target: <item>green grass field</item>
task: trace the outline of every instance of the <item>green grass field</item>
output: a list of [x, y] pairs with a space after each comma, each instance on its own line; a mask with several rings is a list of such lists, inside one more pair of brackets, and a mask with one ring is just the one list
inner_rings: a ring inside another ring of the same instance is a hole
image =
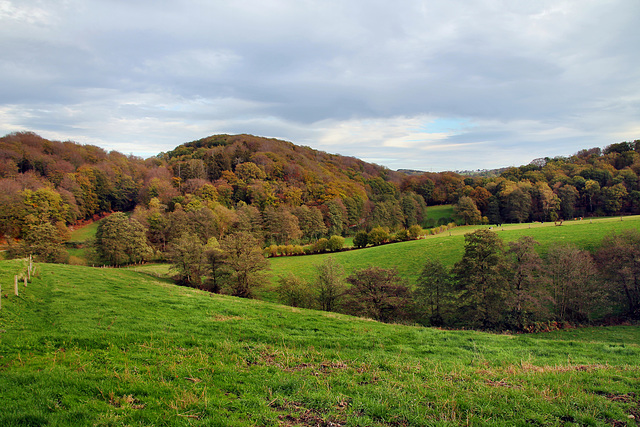
[[[309, 256], [270, 258], [270, 264], [273, 281], [290, 270], [306, 280], [311, 280], [316, 276], [314, 265], [321, 264], [325, 258], [331, 256], [344, 267], [347, 273], [372, 265], [387, 268], [396, 268], [401, 276], [412, 282], [417, 279], [426, 259], [441, 259], [446, 265], [451, 266], [461, 258], [464, 250], [464, 235], [478, 228], [487, 228], [491, 226], [465, 226], [454, 228], [446, 232], [419, 240], [367, 248], [359, 250]], [[602, 218], [590, 220], [564, 222], [562, 226], [555, 226], [554, 223], [506, 224], [499, 228], [491, 227], [506, 243], [527, 235], [531, 236], [540, 243], [538, 249], [541, 254], [545, 254], [551, 246], [564, 243], [572, 243], [583, 249], [594, 250], [600, 243], [603, 237], [608, 234], [630, 228], [640, 229], [640, 216], [629, 216], [621, 221], [620, 217]]]
[[640, 388], [640, 327], [628, 326], [562, 331], [546, 334], [512, 336], [384, 324], [338, 314], [292, 308], [264, 302], [221, 296], [181, 287], [132, 270], [39, 264], [36, 278], [16, 298], [6, 285], [21, 266], [21, 261], [1, 261], [0, 269], [3, 297], [0, 313], [0, 382], [1, 398], [0, 426], [48, 425], [59, 426], [306, 426], [549, 425], [637, 425], [629, 416], [640, 416], [637, 392]]
[[453, 205], [445, 205], [427, 206], [427, 219], [432, 219], [436, 221], [442, 218], [451, 218], [453, 215]]
[[87, 225], [77, 228], [71, 232], [70, 241], [81, 242], [87, 241], [89, 239], [95, 237], [96, 232], [101, 221], [96, 221]]

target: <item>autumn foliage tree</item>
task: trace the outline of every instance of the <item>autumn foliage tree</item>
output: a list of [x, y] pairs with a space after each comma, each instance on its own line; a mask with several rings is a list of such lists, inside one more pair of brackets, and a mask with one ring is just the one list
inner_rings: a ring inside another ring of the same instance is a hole
[[331, 256], [322, 263], [315, 266], [317, 274], [316, 279], [312, 284], [312, 290], [315, 294], [316, 299], [320, 309], [326, 311], [336, 311], [339, 309], [346, 290], [344, 274], [344, 270], [341, 265], [336, 262]]
[[96, 249], [101, 259], [108, 264], [117, 266], [145, 261], [152, 253], [151, 248], [147, 245], [146, 230], [137, 220], [128, 218], [126, 214], [118, 212], [107, 217], [99, 224], [96, 235]]
[[395, 270], [371, 266], [355, 272], [345, 279], [351, 286], [346, 293], [346, 311], [351, 314], [359, 316], [369, 317], [382, 322], [389, 322], [398, 321], [408, 318], [410, 310], [410, 292], [407, 284], [398, 274]]
[[434, 326], [440, 326], [444, 325], [453, 308], [453, 302], [454, 298], [452, 278], [450, 273], [443, 263], [438, 259], [427, 259], [418, 278], [414, 295], [417, 316], [420, 321], [426, 324]]
[[640, 318], [640, 232], [636, 230], [627, 230], [623, 232], [605, 237], [601, 246], [596, 253], [595, 257], [599, 268], [609, 284], [613, 299], [619, 303], [625, 315], [636, 319]]
[[228, 273], [227, 285], [231, 295], [246, 298], [254, 297], [256, 289], [264, 282], [264, 274], [268, 266], [267, 260], [263, 255], [260, 243], [253, 235], [247, 232], [240, 232], [227, 235], [220, 243], [220, 248], [225, 256], [225, 262], [224, 266]]

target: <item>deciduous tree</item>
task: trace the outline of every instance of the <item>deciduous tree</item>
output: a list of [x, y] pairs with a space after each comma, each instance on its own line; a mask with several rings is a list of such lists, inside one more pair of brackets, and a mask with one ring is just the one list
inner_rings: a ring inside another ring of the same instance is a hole
[[280, 301], [285, 304], [294, 307], [303, 307], [307, 308], [311, 307], [313, 300], [308, 284], [304, 280], [289, 272], [288, 274], [279, 278], [276, 290]]
[[151, 248], [147, 245], [146, 234], [146, 230], [142, 224], [134, 219], [129, 219], [125, 213], [117, 212], [102, 220], [99, 225], [96, 234], [96, 246], [98, 254], [103, 261], [111, 265], [121, 265], [145, 261], [150, 256], [152, 252]]
[[453, 208], [454, 212], [454, 217], [459, 220], [466, 225], [473, 224], [477, 224], [481, 222], [481, 212], [477, 208], [472, 198], [467, 196], [462, 196], [459, 200], [457, 204], [455, 204]]
[[201, 287], [202, 283], [202, 277], [205, 272], [205, 248], [198, 236], [192, 233], [185, 233], [170, 243], [169, 258], [172, 263], [171, 269], [177, 272], [177, 280], [181, 283], [190, 286]]
[[349, 313], [355, 315], [369, 317], [379, 321], [387, 322], [397, 321], [408, 318], [410, 298], [408, 286], [395, 270], [371, 266], [355, 272], [348, 277], [346, 281], [352, 285], [347, 291], [347, 297], [346, 306]]
[[340, 308], [341, 301], [346, 290], [344, 275], [344, 271], [341, 265], [336, 262], [331, 256], [321, 264], [315, 266], [317, 273], [316, 279], [312, 284], [313, 289], [320, 309], [327, 311], [336, 311]]
[[550, 282], [550, 290], [554, 305], [554, 313], [557, 319], [581, 322], [590, 320], [596, 308], [600, 306], [605, 295], [604, 289], [599, 285], [597, 270], [590, 253], [579, 249], [575, 245], [557, 245], [552, 247], [547, 254], [546, 267]]
[[640, 318], [640, 232], [636, 230], [626, 230], [618, 234], [612, 234], [604, 238], [601, 246], [596, 253], [595, 258], [601, 271], [609, 284], [613, 297], [623, 308], [625, 314], [633, 318]]
[[530, 322], [545, 319], [548, 315], [547, 307], [550, 302], [550, 297], [544, 283], [543, 261], [535, 250], [535, 246], [539, 244], [531, 236], [525, 236], [516, 241], [509, 242], [507, 253], [510, 262], [509, 279], [510, 288], [505, 302], [508, 313], [507, 323], [521, 330]]
[[439, 259], [427, 259], [417, 282], [415, 293], [417, 316], [426, 323], [433, 326], [442, 326], [452, 307], [453, 299], [453, 286], [451, 274]]
[[249, 232], [244, 231], [231, 234], [222, 239], [220, 243], [220, 248], [223, 252], [225, 256], [225, 267], [230, 275], [227, 281], [230, 293], [234, 296], [249, 298], [254, 296], [256, 290], [264, 281], [264, 275], [265, 271], [268, 267], [268, 261], [264, 256], [258, 240]]

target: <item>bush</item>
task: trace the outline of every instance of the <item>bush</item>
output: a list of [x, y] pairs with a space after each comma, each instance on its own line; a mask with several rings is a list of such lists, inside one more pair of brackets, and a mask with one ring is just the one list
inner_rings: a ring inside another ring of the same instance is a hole
[[363, 248], [367, 246], [368, 242], [368, 233], [364, 231], [358, 231], [355, 236], [353, 243], [356, 248]]
[[419, 225], [414, 225], [409, 228], [408, 233], [410, 238], [416, 240], [414, 239], [418, 239], [423, 233], [423, 228]]
[[267, 249], [266, 247], [266, 252], [267, 252], [269, 256], [274, 257], [278, 255], [278, 246], [276, 245], [270, 245]]
[[369, 232], [368, 237], [368, 242], [375, 246], [379, 245], [385, 242], [389, 239], [389, 235], [388, 231], [381, 227], [376, 227]]
[[334, 252], [342, 250], [344, 246], [344, 241], [346, 240], [342, 237], [337, 235], [332, 235], [328, 241], [327, 246], [327, 250], [331, 252]]
[[287, 305], [295, 307], [304, 307], [309, 308], [312, 304], [312, 296], [311, 291], [307, 283], [302, 279], [296, 277], [293, 273], [289, 272], [287, 276], [280, 276], [276, 290], [276, 291], [281, 302]]
[[313, 248], [313, 252], [318, 253], [322, 253], [326, 251], [328, 246], [328, 241], [326, 238], [322, 238], [320, 239], [314, 243]]
[[405, 229], [404, 229], [396, 232], [394, 236], [394, 240], [400, 242], [404, 241], [408, 241], [410, 239], [409, 234], [409, 232]]

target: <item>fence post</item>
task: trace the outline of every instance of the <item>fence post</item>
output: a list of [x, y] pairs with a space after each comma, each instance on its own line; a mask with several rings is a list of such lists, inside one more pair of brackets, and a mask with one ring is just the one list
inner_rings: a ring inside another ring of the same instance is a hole
[[15, 296], [18, 296], [18, 277], [16, 274], [14, 277], [14, 290]]
[[26, 275], [22, 278], [24, 278], [24, 286], [26, 289], [27, 285], [27, 277]]

